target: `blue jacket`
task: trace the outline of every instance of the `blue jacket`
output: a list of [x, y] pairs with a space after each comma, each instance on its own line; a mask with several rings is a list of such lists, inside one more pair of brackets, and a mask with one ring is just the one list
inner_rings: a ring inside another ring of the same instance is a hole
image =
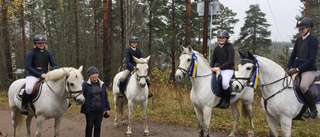
[[[37, 48], [33, 48], [35, 49], [32, 49], [27, 53], [26, 58], [26, 62], [25, 66], [27, 71], [28, 69], [28, 73], [27, 76], [29, 76], [42, 77], [40, 76], [44, 73], [47, 73], [48, 72], [47, 70], [45, 71], [35, 68], [37, 67], [33, 65], [36, 63], [34, 62], [35, 58], [35, 50], [40, 50]], [[48, 62], [46, 64], [50, 63], [51, 67], [52, 65], [52, 70], [56, 69], [57, 67], [57, 65], [52, 55], [49, 51], [45, 50], [44, 54], [45, 53], [48, 54]]]
[[316, 63], [316, 59], [319, 43], [317, 37], [314, 36], [310, 34], [305, 40], [309, 40], [307, 42], [308, 49], [308, 53], [304, 53], [307, 54], [307, 59], [302, 61], [297, 60], [296, 58], [298, 54], [297, 52], [298, 46], [302, 46], [297, 42], [299, 39], [303, 39], [301, 37], [297, 38], [296, 42], [295, 43], [294, 48], [292, 52], [289, 60], [287, 66], [287, 68], [292, 68], [290, 67], [298, 68], [300, 73], [302, 73], [306, 71], [316, 71], [317, 69]]
[[[85, 99], [85, 103], [81, 106], [81, 113], [88, 114], [89, 114], [90, 108], [91, 97], [92, 91], [92, 87], [90, 79], [87, 81], [86, 81], [82, 84], [82, 88]], [[108, 99], [108, 96], [105, 84], [104, 83], [104, 82], [99, 79], [98, 80], [100, 84], [101, 94], [101, 104], [105, 104], [103, 105], [101, 105], [101, 110], [103, 113], [106, 109], [107, 110], [111, 111]]]
[[[134, 55], [130, 55], [130, 54], [129, 48], [131, 48], [130, 46], [126, 51], [125, 55], [126, 59], [125, 60], [126, 64], [126, 68], [124, 68], [130, 71], [133, 71], [133, 66], [134, 68], [135, 64], [130, 63], [135, 61], [131, 60], [134, 58], [132, 56]], [[138, 55], [139, 53], [141, 57], [143, 57], [142, 54], [141, 50], [138, 48], [135, 49], [139, 52]], [[140, 58], [139, 56], [138, 58]]]

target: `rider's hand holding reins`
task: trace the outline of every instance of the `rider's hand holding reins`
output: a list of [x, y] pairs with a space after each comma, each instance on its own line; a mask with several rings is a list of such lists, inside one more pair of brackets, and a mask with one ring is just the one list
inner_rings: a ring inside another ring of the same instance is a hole
[[220, 70], [220, 68], [218, 67], [214, 67], [213, 66], [212, 71], [216, 72]]

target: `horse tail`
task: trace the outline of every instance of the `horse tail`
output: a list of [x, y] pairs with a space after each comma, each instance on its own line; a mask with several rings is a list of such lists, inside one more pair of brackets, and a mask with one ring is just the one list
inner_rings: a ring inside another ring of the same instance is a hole
[[17, 115], [17, 125], [16, 130], [18, 133], [22, 131], [23, 128], [26, 124], [26, 120], [25, 122], [26, 118], [25, 115], [23, 115], [19, 113]]
[[246, 119], [247, 117], [248, 119], [248, 110], [247, 112], [248, 109], [243, 100], [241, 99], [240, 103], [241, 105], [241, 117]]

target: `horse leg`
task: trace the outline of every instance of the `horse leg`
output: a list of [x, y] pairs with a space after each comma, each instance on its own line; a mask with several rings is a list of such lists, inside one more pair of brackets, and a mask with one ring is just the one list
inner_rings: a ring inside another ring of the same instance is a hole
[[291, 137], [291, 132], [292, 122], [292, 118], [290, 118], [283, 116], [285, 117], [281, 117], [280, 120], [282, 132], [282, 136], [285, 137]]
[[247, 111], [249, 115], [250, 124], [250, 128], [248, 132], [248, 136], [251, 137], [255, 136], [254, 135], [254, 130], [253, 117], [252, 106], [252, 102], [250, 103], [245, 103], [245, 105], [247, 109]]
[[13, 137], [17, 136], [16, 135], [16, 131], [18, 123], [18, 119], [19, 109], [11, 109], [11, 112], [12, 122], [14, 130]]
[[41, 136], [41, 132], [44, 120], [45, 120], [44, 117], [40, 116], [38, 116], [37, 119], [37, 124], [36, 137], [40, 137]]
[[55, 118], [55, 124], [54, 125], [55, 129], [55, 133], [54, 137], [59, 137], [59, 134], [60, 124], [63, 117], [61, 116], [62, 117]]
[[233, 117], [233, 122], [234, 120], [233, 124], [233, 128], [230, 134], [229, 133], [229, 137], [235, 137], [235, 133], [237, 132], [237, 129], [239, 117], [239, 112], [237, 106], [237, 102], [239, 101], [236, 101], [230, 105], [232, 111]]
[[115, 108], [114, 107], [115, 111], [115, 116], [114, 123], [114, 127], [117, 128], [119, 127], [118, 122], [118, 113], [119, 109], [117, 96], [114, 96]]
[[125, 112], [126, 104], [127, 104], [126, 100], [123, 100], [121, 106], [122, 104], [121, 111], [121, 118], [122, 124], [123, 126], [127, 126], [128, 124], [125, 117]]
[[267, 119], [269, 127], [270, 133], [270, 137], [278, 137], [278, 126], [279, 120], [275, 118], [274, 118], [271, 116], [267, 114]]
[[126, 133], [127, 136], [131, 136], [132, 135], [131, 128], [132, 122], [131, 124], [133, 117], [133, 106], [134, 106], [133, 102], [129, 100], [128, 102], [129, 114], [128, 119], [129, 123], [128, 124], [128, 129]]
[[203, 113], [201, 109], [198, 109], [195, 105], [194, 108], [198, 121], [198, 128], [202, 130], [199, 132], [200, 136], [204, 137], [202, 136], [204, 136], [203, 133]]
[[32, 136], [31, 135], [30, 131], [31, 121], [33, 117], [34, 116], [29, 116], [28, 114], [26, 121], [27, 133], [28, 137]]
[[146, 101], [142, 103], [142, 116], [144, 124], [144, 136], [148, 136], [149, 134], [149, 132], [147, 124], [147, 114], [146, 116], [147, 102], [148, 104], [147, 99]]
[[205, 137], [209, 137], [209, 132], [211, 117], [212, 108], [208, 107], [205, 107], [203, 113], [204, 111], [204, 115], [203, 124], [204, 122], [203, 127], [203, 132]]

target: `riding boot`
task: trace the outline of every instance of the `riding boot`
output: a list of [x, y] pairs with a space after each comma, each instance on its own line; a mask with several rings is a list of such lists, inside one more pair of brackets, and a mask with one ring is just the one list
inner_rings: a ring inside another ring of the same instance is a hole
[[309, 106], [310, 112], [309, 117], [307, 118], [311, 118], [313, 119], [317, 118], [317, 114], [318, 112], [316, 107], [315, 100], [313, 96], [311, 91], [309, 90], [308, 89], [306, 93], [304, 93], [304, 96], [306, 100], [307, 105]]
[[225, 93], [223, 93], [225, 100], [221, 106], [222, 109], [228, 109], [230, 104], [231, 92], [231, 88], [229, 85], [229, 88], [223, 91]]
[[28, 111], [29, 107], [28, 104], [30, 96], [31, 95], [29, 95], [25, 92], [24, 92], [22, 97], [22, 101], [21, 114], [28, 115]]
[[[149, 91], [147, 92], [149, 92], [148, 97], [149, 98], [150, 98], [154, 95]], [[147, 82], [148, 89], [150, 87], [150, 83], [147, 79], [146, 83]]]
[[124, 90], [125, 82], [122, 82], [120, 81], [119, 89], [120, 91], [118, 95], [119, 96], [117, 97], [124, 98]]

